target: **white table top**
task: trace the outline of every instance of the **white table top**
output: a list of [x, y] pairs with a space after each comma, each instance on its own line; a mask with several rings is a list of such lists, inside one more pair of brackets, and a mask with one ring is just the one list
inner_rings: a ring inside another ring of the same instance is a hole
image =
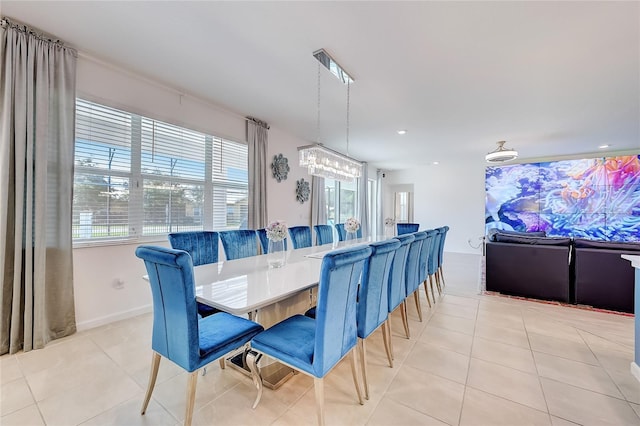
[[[195, 290], [197, 301], [235, 315], [242, 315], [276, 303], [307, 289], [315, 287], [318, 283], [323, 255], [335, 249], [346, 246], [344, 242], [286, 251], [286, 264], [278, 268], [269, 268], [268, 264], [269, 254], [197, 266], [194, 269]], [[355, 240], [348, 246], [364, 244], [385, 238], [375, 237]]]
[[636, 255], [621, 255], [622, 258], [630, 261], [631, 262], [633, 267], [640, 269], [640, 256]]

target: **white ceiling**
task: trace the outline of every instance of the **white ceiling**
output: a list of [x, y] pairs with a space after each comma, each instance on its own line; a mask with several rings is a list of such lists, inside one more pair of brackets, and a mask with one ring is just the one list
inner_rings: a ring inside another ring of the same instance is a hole
[[[503, 138], [525, 158], [595, 153], [602, 143], [612, 144], [611, 150], [640, 150], [640, 2], [366, 2], [55, 2], [2, 1], [3, 14], [55, 35], [84, 52], [220, 105], [240, 114], [255, 116], [308, 141], [317, 140], [317, 63], [311, 54], [320, 47], [326, 50], [357, 80], [351, 87], [350, 155], [386, 169], [408, 168], [445, 160], [454, 154], [481, 158]], [[346, 87], [322, 69], [320, 140], [335, 149], [346, 151]], [[398, 136], [397, 129], [408, 129], [407, 135]]]

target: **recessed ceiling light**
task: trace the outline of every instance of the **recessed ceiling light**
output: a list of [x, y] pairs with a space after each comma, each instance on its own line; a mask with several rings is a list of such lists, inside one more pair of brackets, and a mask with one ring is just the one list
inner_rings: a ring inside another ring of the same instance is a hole
[[407, 131], [405, 130], [399, 130], [396, 132], [400, 135], [403, 135], [407, 133]]
[[433, 161], [432, 164], [435, 165], [439, 165], [439, 161]]
[[604, 144], [597, 147], [600, 149], [605, 149], [610, 147], [612, 145], [606, 144]]

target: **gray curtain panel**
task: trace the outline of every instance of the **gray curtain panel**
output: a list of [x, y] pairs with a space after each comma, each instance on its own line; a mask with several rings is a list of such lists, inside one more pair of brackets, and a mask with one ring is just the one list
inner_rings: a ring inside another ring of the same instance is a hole
[[377, 208], [377, 230], [378, 234], [383, 234], [385, 231], [385, 227], [384, 222], [385, 218], [384, 213], [384, 202], [383, 198], [384, 194], [383, 185], [384, 184], [383, 177], [384, 172], [377, 168], [376, 176]]
[[248, 229], [255, 229], [263, 228], [268, 225], [267, 208], [267, 192], [266, 188], [267, 172], [268, 165], [266, 160], [268, 147], [268, 124], [264, 122], [248, 116], [247, 121], [248, 161], [249, 174], [248, 179], [249, 194], [248, 211]]
[[360, 194], [358, 207], [361, 227], [363, 237], [368, 237], [371, 231], [368, 204], [369, 197], [368, 190], [368, 164], [365, 162], [363, 162], [362, 176], [358, 180], [358, 193]]
[[51, 340], [76, 332], [73, 287], [72, 248], [72, 202], [74, 149], [76, 52], [25, 27], [3, 18], [0, 30], [0, 45], [4, 47], [0, 59], [0, 182], [0, 266], [2, 270], [2, 290], [0, 294], [0, 354], [13, 353], [41, 348]]
[[320, 224], [321, 225], [327, 224], [326, 204], [325, 183], [324, 177], [312, 176], [311, 185], [311, 204], [312, 222], [312, 226]]

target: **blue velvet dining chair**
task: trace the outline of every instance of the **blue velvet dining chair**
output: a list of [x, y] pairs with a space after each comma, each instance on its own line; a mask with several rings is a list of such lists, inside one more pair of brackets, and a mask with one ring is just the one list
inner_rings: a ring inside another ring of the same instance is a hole
[[329, 225], [314, 225], [314, 229], [316, 236], [317, 245], [329, 244], [333, 243], [333, 228]]
[[433, 237], [433, 242], [429, 259], [428, 265], [428, 273], [431, 286], [433, 286], [433, 282], [435, 281], [437, 290], [441, 293], [441, 287], [438, 272], [438, 260], [440, 244], [441, 239], [443, 234], [437, 229], [435, 229], [436, 234]]
[[427, 236], [427, 232], [416, 232], [412, 234], [414, 237], [414, 241], [410, 244], [407, 257], [407, 263], [405, 271], [406, 279], [406, 297], [408, 298], [413, 295], [419, 319], [422, 323], [423, 319], [419, 296], [419, 287], [422, 282], [419, 267], [420, 254], [424, 241]]
[[289, 228], [289, 233], [291, 237], [293, 246], [294, 249], [298, 249], [312, 246], [311, 228], [308, 226], [295, 226]]
[[438, 229], [440, 232], [440, 237], [438, 257], [438, 274], [440, 278], [440, 282], [441, 286], [437, 287], [440, 292], [440, 287], [444, 287], [445, 283], [444, 284], [443, 267], [443, 257], [445, 240], [449, 229], [451, 229], [446, 225]]
[[[257, 235], [258, 235], [263, 255], [268, 253], [269, 239], [268, 239], [266, 230], [263, 228], [256, 230]], [[284, 242], [284, 249], [287, 250], [287, 240], [285, 237]]]
[[[340, 241], [345, 241], [346, 239], [346, 231], [344, 227], [344, 223], [339, 223], [334, 225], [338, 233], [339, 242]], [[362, 238], [362, 227], [360, 227], [356, 232], [357, 239], [358, 238]]]
[[[405, 334], [407, 339], [410, 337], [409, 330], [406, 306], [406, 276], [405, 272], [408, 252], [408, 248], [415, 238], [413, 234], [406, 234], [394, 237], [400, 241], [401, 245], [396, 251], [393, 261], [389, 279], [389, 287], [388, 310], [389, 314], [393, 313], [396, 309], [400, 308]], [[389, 339], [389, 346], [393, 360], [392, 341]], [[390, 332], [391, 327], [388, 327], [389, 338]]]
[[[169, 233], [168, 238], [172, 248], [186, 251], [191, 255], [193, 266], [196, 266], [218, 262], [219, 234], [214, 231], [194, 231], [192, 232], [185, 232]], [[202, 303], [198, 302], [197, 307], [198, 312], [203, 318], [219, 311], [217, 309]]]
[[429, 280], [429, 264], [433, 255], [436, 242], [436, 237], [439, 233], [435, 230], [428, 230], [426, 232], [427, 236], [423, 244], [420, 256], [420, 276], [423, 283], [425, 294], [431, 308], [431, 304], [427, 284], [428, 279], [431, 287], [431, 292], [434, 304], [436, 300], [433, 284], [433, 281]]
[[360, 404], [362, 399], [356, 371], [356, 358], [355, 351], [357, 340], [356, 315], [356, 304], [358, 285], [365, 260], [370, 256], [371, 250], [367, 245], [336, 250], [328, 253], [323, 258], [319, 277], [317, 310], [315, 319], [302, 315], [295, 315], [280, 322], [254, 337], [251, 343], [252, 350], [246, 358], [259, 391], [254, 407], [259, 403], [262, 391], [262, 381], [256, 366], [257, 355], [253, 351], [272, 357], [293, 368], [314, 378], [314, 383], [318, 423], [324, 425], [324, 384], [323, 379], [341, 359], [350, 353], [352, 374]]
[[230, 231], [221, 231], [219, 234], [225, 253], [226, 259], [231, 260], [243, 258], [257, 255], [257, 247], [256, 232], [253, 230], [232, 230]]
[[161, 357], [168, 359], [190, 373], [188, 379], [185, 418], [184, 424], [189, 426], [192, 421], [197, 380], [197, 370], [224, 355], [243, 346], [264, 329], [262, 326], [252, 321], [221, 312], [202, 318], [197, 316], [192, 257], [185, 251], [155, 246], [139, 246], [136, 250], [136, 256], [143, 260], [147, 271], [152, 292], [153, 308], [152, 345], [153, 354], [148, 386], [140, 413], [145, 414], [155, 385]]
[[417, 232], [419, 229], [419, 224], [411, 223], [397, 223], [397, 235], [401, 235], [406, 234]]
[[369, 400], [369, 387], [367, 375], [366, 340], [374, 331], [381, 327], [385, 349], [390, 367], [393, 366], [388, 340], [388, 296], [389, 278], [393, 260], [396, 250], [402, 245], [398, 239], [391, 239], [385, 241], [372, 243], [368, 246], [372, 249], [370, 257], [365, 260], [358, 294], [357, 311], [357, 332], [360, 356], [361, 368], [363, 378], [365, 398]]

